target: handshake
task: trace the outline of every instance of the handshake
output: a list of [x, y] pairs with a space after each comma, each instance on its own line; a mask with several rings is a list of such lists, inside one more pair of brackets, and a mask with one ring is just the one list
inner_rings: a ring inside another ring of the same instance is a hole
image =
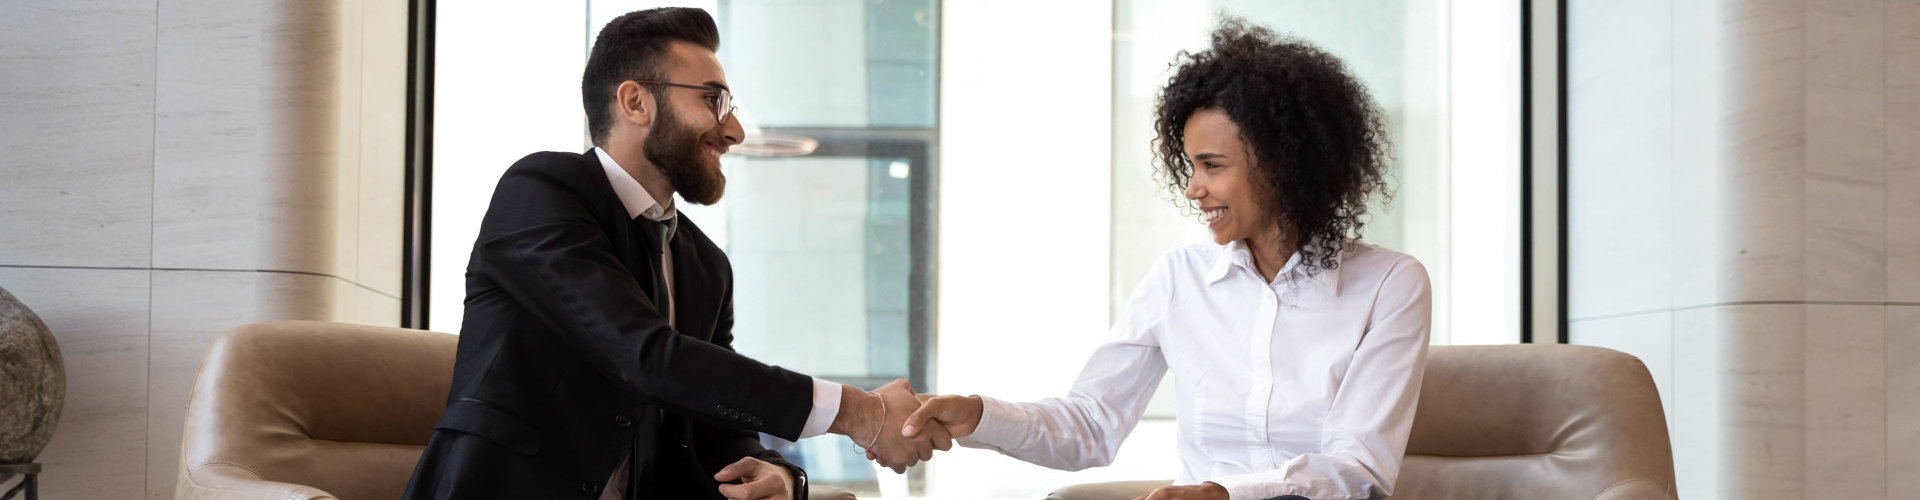
[[914, 394], [905, 380], [896, 380], [869, 393], [846, 385], [843, 389], [839, 413], [828, 432], [845, 435], [865, 449], [867, 458], [900, 473], [919, 462], [930, 460], [934, 450], [948, 451], [952, 446], [952, 439], [971, 435], [979, 423], [983, 409], [981, 398], [974, 396], [939, 396]]

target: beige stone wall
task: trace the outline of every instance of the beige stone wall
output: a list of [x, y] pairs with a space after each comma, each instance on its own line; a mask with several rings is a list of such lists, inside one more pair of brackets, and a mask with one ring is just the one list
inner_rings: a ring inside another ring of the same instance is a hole
[[185, 406], [203, 354], [217, 334], [242, 323], [296, 317], [392, 326], [398, 324], [401, 267], [407, 6], [395, 0], [273, 1], [87, 0], [9, 3], [0, 21], [0, 181], [0, 286], [9, 289], [47, 321], [61, 344], [68, 372], [68, 398], [56, 435], [42, 457], [44, 499], [171, 498]]
[[1905, 498], [1920, 488], [1920, 397], [1920, 162], [1920, 0], [1778, 0], [1774, 1], [1596, 0], [1569, 2], [1570, 311], [1573, 341], [1630, 351], [1647, 362], [1664, 394], [1683, 498]]

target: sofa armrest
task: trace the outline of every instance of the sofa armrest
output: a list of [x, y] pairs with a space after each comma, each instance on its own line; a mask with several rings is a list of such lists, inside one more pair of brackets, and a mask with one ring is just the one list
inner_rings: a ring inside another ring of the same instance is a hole
[[235, 464], [216, 462], [185, 468], [176, 487], [175, 498], [179, 500], [339, 500], [334, 495], [319, 489], [302, 485], [265, 480], [251, 470]]
[[1620, 482], [1611, 486], [1595, 496], [1594, 500], [1671, 500], [1676, 498], [1675, 492], [1668, 489], [1667, 483], [1660, 481], [1640, 479]]
[[816, 485], [809, 485], [809, 489], [807, 493], [809, 500], [857, 500], [857, 497], [849, 491], [838, 488]]
[[1159, 488], [1172, 485], [1172, 480], [1145, 480], [1143, 481], [1123, 481], [1081, 484], [1064, 487], [1049, 494], [1045, 500], [1131, 500], [1147, 494]]

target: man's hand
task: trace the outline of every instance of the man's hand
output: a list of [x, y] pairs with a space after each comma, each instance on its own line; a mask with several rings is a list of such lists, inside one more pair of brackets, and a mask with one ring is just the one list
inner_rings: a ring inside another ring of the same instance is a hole
[[885, 404], [885, 421], [877, 441], [869, 450], [869, 456], [882, 465], [891, 468], [897, 473], [904, 473], [906, 468], [931, 458], [934, 449], [932, 441], [927, 438], [908, 438], [899, 431], [910, 414], [919, 408], [920, 402], [905, 380], [896, 380], [875, 390], [874, 394], [882, 398]]
[[950, 448], [950, 439], [937, 438], [938, 434], [945, 434], [951, 438], [961, 438], [972, 434], [977, 428], [983, 414], [983, 401], [977, 396], [934, 396], [922, 398], [922, 407], [909, 416], [902, 429], [903, 434], [910, 437], [919, 437], [923, 435], [941, 442], [948, 442], [946, 446], [939, 446], [943, 450]]
[[1229, 493], [1217, 483], [1207, 482], [1198, 485], [1184, 486], [1171, 486], [1160, 488], [1146, 495], [1137, 498], [1136, 500], [1229, 500]]
[[[899, 433], [902, 437], [917, 440], [926, 440], [933, 450], [946, 451], [951, 449], [953, 437], [948, 434], [945, 428], [936, 425], [924, 430], [918, 430], [910, 433], [903, 427]], [[914, 396], [922, 406], [934, 396], [923, 394]], [[878, 456], [872, 451], [867, 451], [866, 459], [878, 461]], [[908, 415], [908, 421], [902, 425], [910, 425], [912, 416]], [[930, 456], [922, 460], [930, 460]], [[914, 414], [919, 414], [918, 410]]]
[[897, 380], [870, 393], [847, 387], [842, 399], [841, 411], [828, 431], [850, 437], [857, 445], [868, 448], [868, 458], [901, 473], [918, 462], [931, 458], [935, 443], [932, 437], [909, 438], [901, 435], [900, 428], [910, 414], [919, 408], [920, 403], [904, 380]]
[[[752, 457], [745, 457], [715, 473], [714, 480], [723, 484], [718, 487], [719, 492], [728, 500], [791, 500], [792, 496], [794, 479], [787, 468], [762, 461]], [[740, 484], [727, 484], [739, 480]]]

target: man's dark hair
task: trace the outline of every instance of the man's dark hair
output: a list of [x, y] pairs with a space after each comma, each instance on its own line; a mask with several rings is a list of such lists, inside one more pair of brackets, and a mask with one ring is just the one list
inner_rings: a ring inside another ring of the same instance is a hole
[[1338, 267], [1338, 253], [1351, 239], [1360, 237], [1369, 198], [1389, 195], [1384, 177], [1389, 167], [1390, 149], [1382, 112], [1375, 107], [1362, 84], [1348, 73], [1342, 61], [1305, 41], [1284, 37], [1235, 17], [1224, 15], [1207, 51], [1179, 54], [1174, 73], [1159, 96], [1155, 122], [1156, 175], [1176, 197], [1186, 190], [1194, 169], [1185, 153], [1184, 130], [1191, 115], [1202, 109], [1220, 109], [1239, 127], [1241, 138], [1258, 158], [1252, 181], [1268, 208], [1262, 217], [1292, 233], [1308, 274]]
[[[615, 91], [622, 82], [630, 80], [660, 80], [664, 78], [664, 65], [669, 44], [673, 41], [684, 41], [717, 51], [720, 43], [717, 27], [711, 16], [703, 10], [692, 8], [658, 8], [628, 13], [609, 22], [598, 34], [585, 67], [582, 82], [583, 103], [588, 119], [590, 137], [595, 145], [603, 144], [612, 128], [613, 116], [610, 106]], [[648, 86], [658, 102], [664, 102], [666, 91], [664, 87]]]

